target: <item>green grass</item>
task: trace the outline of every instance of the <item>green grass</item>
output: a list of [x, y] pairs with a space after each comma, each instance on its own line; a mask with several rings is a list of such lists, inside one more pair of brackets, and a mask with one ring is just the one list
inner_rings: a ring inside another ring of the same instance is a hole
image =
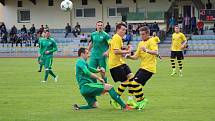
[[[50, 77], [47, 84], [41, 83], [44, 73], [37, 73], [38, 67], [36, 59], [26, 58], [0, 58], [0, 120], [3, 121], [77, 121], [214, 121], [215, 119], [215, 75], [215, 58], [199, 58], [187, 58], [184, 62], [184, 76], [179, 78], [178, 74], [171, 78], [169, 75], [171, 71], [170, 66], [169, 59], [165, 58], [163, 62], [158, 62], [158, 69], [157, 74], [154, 75], [145, 86], [145, 94], [149, 100], [149, 103], [145, 110], [141, 111], [134, 110], [125, 112], [120, 110], [114, 110], [109, 104], [109, 94], [97, 98], [100, 105], [99, 109], [75, 111], [71, 110], [71, 105], [75, 103], [81, 104], [85, 104], [84, 100], [80, 95], [75, 78], [75, 59], [67, 58], [58, 58], [54, 60], [54, 70], [59, 76], [59, 82], [55, 83]], [[137, 72], [139, 61], [128, 61], [128, 65], [131, 67], [133, 72]], [[108, 74], [111, 84], [114, 84], [110, 77], [109, 72]], [[126, 99], [125, 95], [122, 99]], [[119, 84], [115, 84], [116, 87]]]

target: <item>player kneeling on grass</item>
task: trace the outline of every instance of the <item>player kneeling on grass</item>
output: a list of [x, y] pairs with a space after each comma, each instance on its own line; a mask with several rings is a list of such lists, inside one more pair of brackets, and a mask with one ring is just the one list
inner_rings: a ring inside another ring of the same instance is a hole
[[[119, 95], [117, 94], [112, 86], [112, 85], [105, 83], [103, 79], [95, 74], [93, 73], [97, 73], [100, 72], [103, 76], [105, 73], [105, 72], [104, 68], [96, 69], [91, 67], [87, 64], [87, 60], [89, 57], [89, 53], [88, 49], [84, 48], [80, 48], [78, 51], [78, 56], [81, 57], [77, 60], [76, 65], [76, 79], [79, 85], [80, 91], [80, 92], [85, 99], [87, 101], [88, 105], [82, 106], [78, 106], [77, 104], [73, 105], [73, 107], [75, 110], [84, 109], [88, 109], [97, 108], [97, 103], [96, 96], [99, 96], [104, 93], [107, 92], [110, 94], [111, 98], [115, 100], [122, 108], [123, 109], [128, 110], [132, 109], [124, 103], [121, 99]], [[93, 79], [96, 79], [100, 81], [102, 83], [95, 83], [94, 84]]]

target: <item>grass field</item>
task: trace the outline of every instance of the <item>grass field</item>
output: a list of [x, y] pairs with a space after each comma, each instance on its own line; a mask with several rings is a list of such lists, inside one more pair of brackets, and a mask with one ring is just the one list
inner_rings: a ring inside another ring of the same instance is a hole
[[[71, 105], [75, 103], [81, 104], [85, 104], [84, 100], [81, 96], [79, 92], [75, 78], [75, 59], [67, 58], [58, 58], [54, 60], [54, 70], [59, 76], [59, 82], [55, 83], [50, 77], [47, 83], [41, 83], [44, 73], [37, 73], [38, 67], [36, 59], [28, 58], [0, 58], [0, 121], [215, 121], [215, 115], [215, 58], [203, 57], [205, 58], [195, 57], [194, 58], [188, 57], [184, 62], [184, 76], [179, 78], [178, 74], [171, 78], [169, 75], [171, 73], [169, 59], [165, 58], [162, 62], [158, 62], [158, 71], [147, 84], [145, 87], [145, 94], [150, 102], [143, 111], [134, 110], [125, 112], [120, 110], [114, 110], [109, 103], [110, 95], [106, 95], [97, 98], [100, 105], [99, 109], [76, 111], [71, 110]], [[128, 61], [129, 66], [131, 67], [133, 72], [137, 72], [139, 61]], [[110, 77], [109, 72], [108, 74], [110, 83], [114, 84]], [[122, 98], [126, 100], [126, 96]], [[119, 84], [115, 84], [116, 87]]]

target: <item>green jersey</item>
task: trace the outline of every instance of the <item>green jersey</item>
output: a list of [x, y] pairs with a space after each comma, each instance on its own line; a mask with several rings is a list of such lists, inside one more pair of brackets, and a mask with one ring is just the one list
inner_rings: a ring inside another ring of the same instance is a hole
[[91, 76], [90, 78], [91, 73], [98, 73], [97, 69], [90, 67], [87, 63], [83, 58], [79, 58], [76, 63], [76, 79], [78, 82], [80, 89], [81, 87], [82, 86], [88, 83], [94, 83], [92, 80]]
[[[47, 56], [45, 55], [49, 56], [53, 56], [53, 52], [57, 51], [57, 46], [55, 40], [52, 38], [47, 38], [49, 39], [44, 38], [40, 38], [39, 42], [40, 48], [40, 54], [43, 56]], [[49, 51], [49, 54], [45, 54], [46, 51]]]
[[109, 46], [108, 44], [110, 40], [110, 37], [106, 32], [102, 31], [100, 32], [96, 31], [91, 34], [92, 48], [91, 57], [98, 58], [102, 57], [104, 52], [106, 52], [108, 50]]

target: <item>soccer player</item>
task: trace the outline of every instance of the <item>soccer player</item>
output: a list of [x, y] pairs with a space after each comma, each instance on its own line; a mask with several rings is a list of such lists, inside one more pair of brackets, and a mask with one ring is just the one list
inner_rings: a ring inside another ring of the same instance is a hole
[[42, 54], [42, 49], [40, 49], [41, 47], [41, 43], [42, 41], [45, 37], [45, 31], [43, 31], [41, 35], [39, 34], [38, 33], [39, 38], [38, 42], [39, 46], [38, 59], [39, 68], [38, 72], [41, 72], [42, 70], [43, 65], [44, 65], [43, 61], [42, 57], [43, 59]]
[[173, 33], [172, 38], [171, 52], [171, 56], [170, 58], [172, 59], [170, 59], [172, 67], [172, 71], [171, 76], [175, 75], [176, 74], [175, 63], [175, 59], [177, 58], [179, 69], [179, 75], [182, 76], [182, 70], [183, 66], [182, 61], [184, 58], [182, 50], [186, 48], [186, 46], [187, 40], [184, 34], [180, 32], [180, 29], [177, 24], [174, 29], [175, 32]]
[[[105, 74], [105, 70], [102, 67], [97, 69], [92, 67], [88, 65], [87, 60], [89, 56], [89, 52], [88, 49], [84, 48], [80, 48], [78, 51], [78, 56], [81, 57], [77, 60], [76, 65], [76, 79], [78, 83], [80, 90], [80, 92], [85, 99], [88, 104], [89, 105], [78, 106], [77, 104], [73, 105], [73, 107], [75, 110], [84, 109], [88, 109], [97, 108], [97, 103], [96, 96], [101, 96], [99, 95], [106, 93], [104, 92], [108, 92], [113, 100], [115, 100], [122, 108], [123, 109], [127, 110], [131, 110], [131, 107], [127, 106], [121, 99], [115, 91], [113, 87], [111, 85], [104, 82], [103, 78], [100, 77], [95, 74], [100, 72], [102, 76], [103, 75]], [[95, 82], [91, 79], [95, 79], [100, 81], [102, 83]]]
[[[118, 88], [117, 92], [120, 97], [125, 90], [130, 84], [130, 80], [132, 80], [134, 75], [133, 74], [128, 66], [125, 62], [123, 58], [123, 55], [131, 53], [131, 51], [129, 48], [124, 50], [122, 50], [123, 45], [123, 41], [122, 39], [126, 32], [126, 25], [123, 23], [118, 23], [116, 26], [116, 33], [112, 38], [110, 43], [109, 52], [109, 57], [108, 62], [111, 75], [115, 83], [116, 82], [121, 82], [121, 83]], [[132, 96], [133, 94], [133, 89], [132, 91], [130, 87], [129, 89], [129, 95], [127, 104], [132, 105], [136, 105], [136, 101], [135, 103]], [[111, 104], [116, 108], [118, 108], [118, 106], [116, 102], [112, 100], [111, 99]]]
[[50, 37], [50, 32], [46, 31], [45, 34], [45, 38], [41, 39], [40, 45], [41, 43], [40, 48], [42, 50], [40, 50], [42, 58], [43, 64], [44, 62], [45, 72], [45, 76], [43, 81], [41, 82], [47, 82], [48, 76], [50, 73], [54, 78], [55, 82], [57, 82], [58, 76], [57, 76], [53, 73], [52, 69], [51, 65], [52, 67], [53, 57], [53, 53], [57, 51], [57, 47], [56, 43], [54, 39]]
[[[89, 65], [94, 68], [103, 67], [106, 71], [106, 60], [107, 60], [109, 44], [108, 44], [110, 41], [110, 36], [104, 31], [103, 30], [103, 23], [102, 21], [98, 21], [96, 24], [96, 31], [92, 33], [91, 34], [91, 42], [89, 44], [89, 51], [92, 50], [90, 57]], [[102, 77], [107, 84], [107, 79], [106, 75], [103, 75]], [[94, 82], [96, 82], [95, 78], [94, 80], [93, 78]]]
[[[135, 93], [134, 94], [137, 100], [137, 106], [136, 108], [140, 109], [144, 109], [148, 101], [144, 96], [143, 91], [143, 89], [147, 81], [151, 78], [154, 73], [156, 73], [156, 67], [157, 61], [156, 63], [156, 58], [158, 54], [158, 46], [156, 41], [155, 38], [150, 38], [150, 31], [148, 27], [146, 26], [139, 28], [139, 30], [143, 41], [139, 42], [138, 47], [134, 55], [133, 56], [127, 55], [127, 58], [130, 59], [136, 60], [136, 59], [140, 58], [141, 62], [139, 70], [137, 71], [131, 84], [133, 87], [135, 91]], [[140, 85], [144, 86], [141, 88], [135, 85]]]
[[[154, 32], [153, 31], [152, 36], [157, 44], [161, 43], [160, 42], [160, 41], [159, 37], [158, 37], [156, 32]], [[157, 56], [161, 61], [162, 59], [162, 58], [160, 54], [158, 54]]]

